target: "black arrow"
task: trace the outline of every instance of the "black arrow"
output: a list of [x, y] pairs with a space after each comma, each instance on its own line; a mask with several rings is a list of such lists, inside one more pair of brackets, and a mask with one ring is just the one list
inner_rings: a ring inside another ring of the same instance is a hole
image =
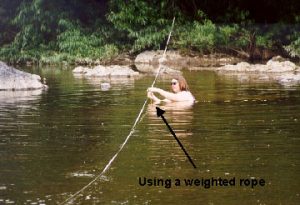
[[157, 113], [157, 117], [161, 117], [169, 129], [171, 133], [174, 137], [180, 146], [187, 157], [195, 169], [196, 169], [196, 167], [194, 163], [189, 155], [185, 149], [182, 144], [177, 137], [175, 133], [169, 125], [167, 121], [166, 120], [163, 115], [166, 112], [158, 107], [156, 107]]

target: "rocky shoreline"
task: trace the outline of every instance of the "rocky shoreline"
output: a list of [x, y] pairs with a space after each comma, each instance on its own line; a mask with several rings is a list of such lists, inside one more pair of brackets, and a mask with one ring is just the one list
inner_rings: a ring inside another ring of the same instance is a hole
[[[291, 61], [280, 56], [276, 56], [271, 59], [264, 64], [251, 64], [247, 62], [243, 62], [242, 59], [237, 58], [228, 56], [219, 56], [187, 57], [183, 57], [176, 53], [171, 53], [166, 55], [166, 59], [164, 61], [164, 65], [180, 70], [185, 68], [189, 68], [191, 70], [207, 70], [214, 71], [221, 75], [238, 76], [238, 79], [244, 81], [258, 81], [262, 82], [273, 81], [285, 85], [291, 85], [300, 84], [300, 67]], [[142, 65], [145, 67], [150, 68], [150, 66], [157, 65], [162, 53], [146, 52], [141, 54], [135, 59], [135, 63], [137, 68]]]
[[82, 74], [87, 77], [96, 76], [127, 76], [138, 75], [131, 72], [130, 69], [143, 74], [156, 74], [159, 65], [163, 66], [162, 73], [169, 74], [179, 74], [184, 68], [193, 67], [217, 67], [229, 64], [235, 64], [242, 61], [242, 59], [223, 54], [210, 55], [206, 55], [200, 56], [195, 54], [193, 55], [182, 55], [177, 51], [168, 51], [166, 54], [164, 59], [160, 62], [162, 59], [163, 53], [162, 49], [157, 51], [146, 51], [139, 54], [133, 59], [128, 56], [124, 55], [114, 60], [107, 65], [95, 65], [91, 63], [87, 66], [76, 66], [72, 73], [78, 74]]
[[[300, 66], [299, 66], [287, 59], [285, 59], [279, 56], [274, 57], [265, 64], [252, 64], [245, 62], [238, 58], [224, 55], [206, 55], [202, 56], [196, 55], [185, 56], [176, 51], [168, 51], [163, 59], [163, 51], [146, 51], [138, 55], [137, 55], [135, 59], [124, 59], [120, 57], [118, 65], [101, 65], [86, 67], [88, 66], [78, 66], [72, 71], [76, 76], [93, 77], [105, 77], [114, 78], [118, 77], [133, 78], [146, 74], [155, 74], [160, 66], [161, 70], [161, 74], [171, 75], [176, 74], [180, 74], [183, 69], [196, 70], [208, 70], [216, 72], [221, 75], [237, 76], [242, 81], [253, 79], [264, 81], [275, 81], [281, 84], [300, 84]], [[11, 67], [0, 61], [0, 90], [30, 90], [47, 88], [47, 86], [41, 82], [41, 77], [37, 75], [24, 72]]]
[[78, 66], [73, 71], [73, 73], [77, 74], [79, 73], [87, 77], [105, 77], [125, 76], [132, 77], [141, 74], [155, 74], [160, 66], [161, 68], [161, 74], [180, 74], [182, 70], [187, 68], [190, 70], [207, 70], [214, 71], [221, 75], [241, 76], [238, 78], [243, 80], [248, 79], [254, 79], [262, 81], [275, 81], [281, 84], [296, 84], [300, 83], [300, 67], [294, 63], [287, 59], [285, 59], [280, 56], [273, 57], [265, 64], [251, 64], [247, 62], [243, 62], [242, 59], [224, 55], [184, 56], [176, 51], [168, 51], [163, 59], [163, 51], [146, 51], [136, 56], [133, 62], [128, 60], [124, 62], [131, 62], [130, 65], [95, 66], [94, 68]]
[[300, 66], [298, 66], [294, 63], [290, 61], [279, 56], [271, 58], [266, 64], [250, 64], [246, 62], [241, 62], [235, 65], [227, 65], [217, 68], [216, 71], [220, 74], [226, 75], [237, 76], [240, 81], [275, 81], [283, 85], [292, 85], [300, 83]]
[[[178, 51], [167, 51], [165, 57], [164, 61], [164, 65], [177, 69], [181, 69], [185, 67], [216, 67], [225, 65], [230, 64], [235, 64], [242, 61], [242, 59], [240, 58], [224, 54], [206, 55], [196, 55], [198, 54], [183, 55]], [[164, 51], [161, 50], [157, 51], [146, 51], [137, 55], [134, 61], [135, 66], [136, 65], [143, 64], [158, 65], [159, 64], [159, 60], [163, 57], [163, 52]]]

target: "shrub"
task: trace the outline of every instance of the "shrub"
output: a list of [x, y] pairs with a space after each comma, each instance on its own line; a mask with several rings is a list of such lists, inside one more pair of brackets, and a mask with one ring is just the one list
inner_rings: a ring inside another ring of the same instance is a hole
[[288, 45], [283, 47], [286, 49], [285, 50], [293, 57], [300, 57], [300, 36], [297, 38]]
[[58, 43], [59, 51], [78, 58], [83, 58], [88, 57], [94, 59], [104, 59], [111, 58], [117, 54], [118, 50], [116, 46], [112, 44], [106, 44], [105, 37], [101, 32], [94, 33], [90, 34], [86, 33], [79, 25], [66, 20], [61, 20], [59, 24], [64, 31], [61, 32], [58, 37]]
[[191, 24], [188, 24], [178, 29], [179, 33], [177, 34], [178, 36], [177, 44], [179, 48], [182, 48], [187, 47], [201, 52], [208, 51], [212, 51], [216, 42], [216, 35], [217, 29], [215, 25], [210, 21], [209, 20], [205, 20], [203, 24], [199, 23], [200, 22], [195, 21]]

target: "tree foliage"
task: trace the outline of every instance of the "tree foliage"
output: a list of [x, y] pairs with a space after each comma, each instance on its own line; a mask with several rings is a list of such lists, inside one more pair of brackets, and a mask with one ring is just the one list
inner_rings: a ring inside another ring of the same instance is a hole
[[246, 53], [251, 59], [254, 55], [256, 49], [269, 49], [288, 53], [294, 57], [300, 57], [300, 38], [299, 34], [300, 10], [300, 0], [282, 0], [274, 1], [268, 0], [252, 1], [236, 0], [232, 1], [174, 0], [125, 0], [91, 0], [87, 1], [79, 0], [1, 0], [0, 7], [0, 59], [13, 62], [38, 61], [47, 63], [64, 61], [73, 62], [79, 59], [86, 58], [93, 60], [103, 60], [112, 58], [120, 52], [128, 52], [135, 53], [150, 49], [160, 49], [164, 47], [173, 17], [177, 17], [170, 48], [185, 50], [190, 49], [204, 53], [223, 52]]

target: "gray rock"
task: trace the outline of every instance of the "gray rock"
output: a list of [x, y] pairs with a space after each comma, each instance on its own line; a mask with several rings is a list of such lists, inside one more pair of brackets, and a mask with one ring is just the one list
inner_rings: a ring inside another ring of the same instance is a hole
[[99, 65], [93, 68], [84, 67], [80, 66], [75, 68], [73, 71], [74, 74], [81, 74], [88, 77], [104, 77], [125, 76], [130, 77], [139, 75], [139, 73], [134, 71], [128, 66], [121, 66], [117, 65], [105, 66]]
[[271, 59], [271, 60], [268, 61], [266, 65], [269, 69], [270, 72], [287, 72], [294, 71], [299, 68], [292, 62], [288, 61], [275, 61]]
[[8, 66], [4, 63], [0, 61], [0, 90], [25, 90], [42, 89], [48, 87], [41, 82], [41, 77], [37, 75], [18, 70], [12, 67]]
[[102, 92], [103, 91], [106, 91], [111, 89], [115, 89], [122, 90], [129, 88], [131, 89], [135, 86], [134, 85], [135, 80], [143, 76], [141, 75], [134, 77], [121, 76], [115, 77], [103, 76], [105, 77], [86, 77], [83, 75], [75, 75], [76, 78], [80, 78], [80, 79], [84, 78], [89, 84], [97, 88], [100, 88]]
[[250, 64], [246, 62], [242, 62], [235, 65], [226, 65], [217, 69], [217, 71], [224, 72], [246, 72], [244, 73], [251, 72], [274, 73], [293, 72], [300, 68], [298, 67], [292, 62], [283, 59], [277, 56], [277, 57], [270, 60], [264, 65], [265, 64]]
[[91, 68], [80, 66], [76, 67], [75, 70], [74, 68], [72, 72], [76, 74], [76, 73], [79, 74], [83, 74], [87, 73], [90, 69]]
[[286, 61], [288, 60], [284, 58], [283, 57], [278, 55], [278, 56], [271, 57], [273, 58], [270, 60], [275, 61], [281, 62]]
[[228, 65], [218, 68], [217, 70], [219, 73], [234, 76], [236, 76], [238, 80], [245, 82], [246, 81], [258, 82], [265, 81], [272, 81], [277, 82], [284, 85], [291, 85], [300, 83], [300, 68], [292, 62], [285, 59], [280, 56], [275, 56], [264, 65], [262, 64], [251, 64], [244, 62], [239, 63], [235, 65]]
[[156, 64], [160, 63], [157, 61], [162, 57], [163, 51], [146, 51], [142, 53], [141, 53], [136, 57], [134, 62], [136, 63], [134, 64]]
[[102, 91], [106, 91], [110, 89], [111, 87], [110, 83], [104, 82], [105, 83], [101, 83], [100, 86]]
[[[152, 74], [156, 74], [159, 68], [159, 65], [154, 66], [156, 65], [146, 64], [136, 64], [136, 66], [137, 70], [143, 73]], [[179, 70], [174, 69], [167, 66], [161, 65], [160, 75], [161, 74], [171, 75], [176, 74], [180, 74], [183, 73]]]

